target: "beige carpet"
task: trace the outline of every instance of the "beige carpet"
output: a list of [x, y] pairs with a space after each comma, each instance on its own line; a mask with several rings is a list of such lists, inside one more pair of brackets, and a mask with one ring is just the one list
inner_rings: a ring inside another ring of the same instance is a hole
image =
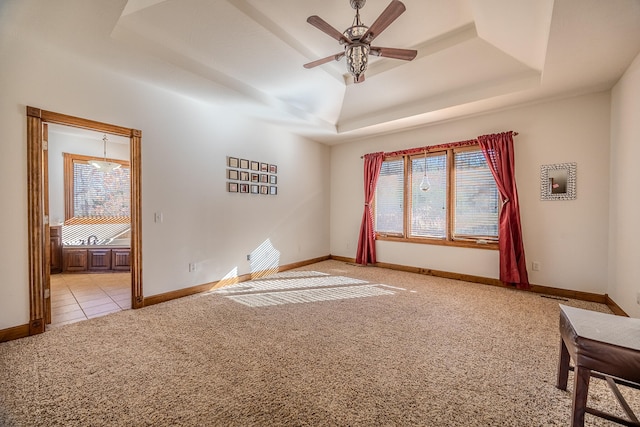
[[[138, 310], [126, 311], [62, 327], [40, 335], [0, 344], [0, 426], [329, 426], [568, 426], [571, 395], [554, 388], [559, 344], [558, 319], [560, 301], [530, 293], [369, 267], [363, 268], [335, 261], [328, 261], [256, 281], [241, 283], [214, 293], [194, 296]], [[605, 386], [598, 380], [593, 380], [590, 405], [621, 414]], [[640, 391], [623, 389], [634, 410], [640, 408]], [[607, 312], [607, 308], [601, 305], [570, 300], [562, 303]], [[587, 415], [587, 426], [612, 425], [606, 421]]]

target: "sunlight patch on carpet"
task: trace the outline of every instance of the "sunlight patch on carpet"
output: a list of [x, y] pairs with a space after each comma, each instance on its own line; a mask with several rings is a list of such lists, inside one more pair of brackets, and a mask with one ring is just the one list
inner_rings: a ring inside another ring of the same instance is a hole
[[324, 276], [322, 277], [307, 277], [301, 278], [297, 277], [256, 280], [226, 287], [216, 291], [216, 293], [225, 294], [230, 294], [252, 292], [261, 292], [278, 290], [297, 289], [328, 287], [351, 285], [368, 284], [366, 281], [342, 276]]
[[313, 271], [289, 271], [271, 275], [267, 277], [244, 282], [222, 288], [213, 292], [239, 303], [252, 307], [260, 307], [287, 304], [327, 301], [388, 295], [392, 295], [407, 289], [383, 284], [375, 284], [365, 280], [339, 275], [334, 275]]
[[404, 288], [383, 284], [379, 284], [379, 286], [387, 287], [393, 289], [405, 291], [407, 290]]
[[349, 286], [329, 288], [319, 288], [291, 291], [271, 292], [255, 294], [235, 295], [226, 297], [242, 304], [252, 307], [260, 307], [287, 304], [292, 304], [316, 302], [369, 297], [396, 294], [393, 291], [381, 288], [375, 285], [362, 285], [358, 286]]
[[321, 272], [313, 271], [294, 271], [290, 271], [280, 272], [269, 276], [262, 279], [254, 279], [257, 280], [269, 280], [279, 278], [293, 278], [316, 277], [323, 277], [330, 276], [330, 274]]

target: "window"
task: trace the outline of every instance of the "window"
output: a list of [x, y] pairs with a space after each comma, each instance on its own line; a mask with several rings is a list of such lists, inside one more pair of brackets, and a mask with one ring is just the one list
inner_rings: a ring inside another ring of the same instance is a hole
[[[452, 148], [427, 154], [409, 155], [386, 159], [382, 165], [375, 196], [375, 231], [380, 240], [394, 240], [462, 246], [497, 248], [500, 199], [496, 184], [482, 152], [477, 146], [461, 148]], [[422, 191], [420, 187], [425, 175], [430, 185], [428, 191]]]
[[404, 204], [403, 190], [404, 188], [404, 161], [401, 159], [395, 160], [383, 161], [376, 189], [375, 203], [376, 221], [376, 231], [382, 233], [393, 235], [401, 235], [405, 232], [403, 227]]
[[496, 184], [482, 152], [478, 150], [455, 153], [455, 206], [454, 229], [453, 234], [455, 238], [470, 239], [497, 240], [498, 232], [498, 218], [500, 202]]
[[420, 190], [420, 185], [425, 175], [425, 156], [411, 156], [410, 172], [412, 172], [411, 185], [411, 217], [410, 237], [443, 239], [447, 236], [447, 211], [446, 207], [447, 201], [447, 175], [446, 154], [439, 153], [426, 157], [426, 176], [429, 180], [430, 187], [427, 192]]
[[121, 164], [123, 166], [110, 172], [99, 171], [87, 163], [91, 159], [103, 160], [100, 158], [64, 153], [65, 213], [65, 224], [102, 224], [125, 223], [130, 222], [130, 167], [128, 161], [110, 160]]

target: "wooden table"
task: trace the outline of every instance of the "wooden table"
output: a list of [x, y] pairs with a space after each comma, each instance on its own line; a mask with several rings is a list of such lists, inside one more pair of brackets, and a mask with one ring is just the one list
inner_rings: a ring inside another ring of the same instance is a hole
[[[640, 426], [640, 422], [618, 389], [617, 384], [640, 389], [640, 319], [631, 318], [602, 313], [560, 305], [560, 325], [561, 341], [557, 383], [557, 388], [566, 391], [569, 371], [574, 369], [574, 382], [571, 427], [584, 427], [585, 412], [628, 426]], [[628, 420], [587, 406], [589, 382], [591, 377], [603, 379], [607, 381], [619, 403], [629, 418]], [[570, 366], [570, 360], [574, 361], [574, 367]]]

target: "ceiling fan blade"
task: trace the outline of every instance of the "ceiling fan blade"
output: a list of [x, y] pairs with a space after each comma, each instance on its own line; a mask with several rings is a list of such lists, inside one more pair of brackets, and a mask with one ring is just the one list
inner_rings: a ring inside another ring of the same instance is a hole
[[361, 83], [365, 81], [365, 76], [364, 74], [360, 74], [357, 78], [355, 76], [354, 79], [354, 83]]
[[305, 64], [304, 63], [304, 68], [310, 69], [311, 68], [330, 62], [334, 60], [338, 61], [346, 54], [343, 52], [333, 55]]
[[317, 15], [313, 15], [308, 18], [307, 22], [325, 33], [331, 37], [341, 42], [346, 43], [351, 43], [351, 41], [343, 34], [329, 24]]
[[417, 54], [417, 50], [404, 49], [377, 47], [370, 47], [370, 55], [385, 57], [409, 61], [413, 60]]
[[359, 40], [364, 43], [369, 43], [374, 39], [406, 10], [405, 4], [398, 0], [393, 0], [376, 20], [369, 28], [365, 34]]

